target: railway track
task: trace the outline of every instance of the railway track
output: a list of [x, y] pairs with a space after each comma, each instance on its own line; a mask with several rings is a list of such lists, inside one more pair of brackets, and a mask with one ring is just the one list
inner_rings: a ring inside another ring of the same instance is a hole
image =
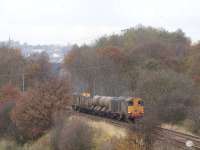
[[178, 145], [182, 146], [184, 149], [184, 147], [187, 148], [187, 145], [196, 150], [200, 150], [200, 137], [198, 136], [191, 135], [175, 131], [163, 128], [158, 127], [154, 129], [156, 130], [155, 131], [156, 137], [160, 140], [166, 140], [166, 139], [170, 141], [172, 141]]
[[[167, 141], [176, 146], [180, 149], [184, 149], [188, 150], [187, 143], [188, 145], [193, 150], [200, 150], [200, 137], [198, 136], [191, 135], [175, 131], [159, 127], [156, 127], [153, 131], [153, 135], [155, 135], [155, 139], [161, 141], [165, 142]], [[141, 125], [139, 124], [132, 124], [128, 122], [125, 122], [114, 120], [111, 119], [98, 116], [95, 116], [88, 114], [76, 112], [73, 112], [72, 115], [84, 117], [97, 121], [103, 121], [109, 123], [110, 123], [116, 126], [125, 128], [129, 130], [136, 131], [140, 130], [141, 129]]]
[[111, 124], [116, 126], [121, 127], [128, 129], [132, 129], [133, 127], [129, 124], [131, 123], [119, 121], [103, 117], [91, 115], [89, 114], [77, 112], [73, 112], [71, 115], [83, 117], [91, 119], [97, 121], [103, 121], [108, 123], [112, 123]]

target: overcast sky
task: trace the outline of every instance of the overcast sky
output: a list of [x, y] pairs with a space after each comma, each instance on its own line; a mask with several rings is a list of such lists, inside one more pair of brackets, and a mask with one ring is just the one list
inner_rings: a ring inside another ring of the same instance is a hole
[[0, 0], [0, 40], [7, 40], [10, 35], [14, 40], [18, 40], [21, 42], [27, 42], [31, 44], [53, 44], [82, 43], [87, 43], [92, 41], [102, 35], [121, 32], [120, 30], [135, 26], [135, 25], [142, 24], [147, 26], [162, 27], [170, 31], [173, 31], [180, 27], [193, 41], [200, 40], [200, 0]]

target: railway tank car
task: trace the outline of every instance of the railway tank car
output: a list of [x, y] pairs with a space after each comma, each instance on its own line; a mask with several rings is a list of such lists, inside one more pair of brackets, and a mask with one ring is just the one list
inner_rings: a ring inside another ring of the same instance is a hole
[[144, 114], [144, 104], [141, 98], [131, 97], [114, 97], [102, 96], [98, 96], [90, 97], [89, 95], [81, 94], [75, 94], [73, 97], [73, 103], [72, 108], [76, 111], [80, 111], [80, 112], [92, 114], [115, 119], [120, 120], [130, 120], [134, 121], [136, 119], [141, 118]]

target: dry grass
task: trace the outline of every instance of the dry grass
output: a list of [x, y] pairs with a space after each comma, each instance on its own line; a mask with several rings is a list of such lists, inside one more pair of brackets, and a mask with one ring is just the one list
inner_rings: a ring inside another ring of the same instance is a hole
[[2, 139], [0, 142], [0, 150], [52, 150], [50, 142], [50, 134], [46, 134], [36, 141], [31, 143], [28, 143], [24, 145], [23, 146], [18, 144], [14, 141], [9, 139]]
[[113, 146], [113, 139], [117, 139], [115, 140], [121, 139], [126, 137], [126, 131], [123, 129], [109, 124], [104, 122], [98, 122], [92, 121], [88, 122], [90, 126], [92, 126], [94, 128], [96, 132], [95, 131], [94, 141], [96, 144], [96, 150], [101, 150], [106, 149], [111, 150]]
[[152, 149], [157, 150], [182, 150], [182, 149], [177, 147], [177, 146], [171, 144], [171, 142], [169, 141], [161, 142], [163, 141], [158, 141], [156, 142], [155, 142], [153, 147], [155, 147]]
[[102, 121], [98, 122], [94, 121], [90, 121], [89, 124], [90, 125], [95, 128], [95, 129], [100, 130], [104, 133], [109, 137], [113, 137], [122, 138], [126, 137], [127, 133], [128, 132], [124, 129], [110, 124], [105, 122], [100, 122]]
[[82, 117], [80, 116], [71, 116], [73, 117], [69, 118], [70, 120], [77, 119], [81, 119], [87, 122], [89, 126], [90, 126], [97, 130], [100, 130], [101, 132], [106, 134], [106, 136], [111, 137], [118, 137], [116, 138], [126, 137], [127, 133], [126, 129], [124, 129], [120, 127], [118, 127], [104, 121], [95, 121], [91, 119]]
[[[102, 121], [94, 121], [86, 118], [80, 117], [70, 117], [68, 121], [66, 118], [66, 123], [75, 119], [81, 119], [94, 129], [94, 135], [93, 139], [95, 144], [95, 146], [93, 150], [131, 150], [142, 150], [142, 148], [136, 143], [135, 143], [137, 136], [131, 133], [131, 137], [129, 132], [128, 131], [124, 129]], [[8, 140], [1, 140], [0, 143], [0, 150], [53, 150], [52, 146], [51, 145], [51, 137], [53, 132], [50, 131], [50, 132], [43, 136], [37, 140], [31, 143], [28, 143], [23, 146], [19, 146], [16, 142]]]
[[187, 121], [185, 121], [185, 123], [184, 121], [182, 125], [177, 125], [167, 124], [163, 124], [160, 126], [166, 129], [168, 129], [179, 132], [191, 135], [195, 135], [189, 130], [191, 129], [187, 126], [189, 126]]
[[111, 124], [104, 121], [96, 121], [86, 118], [78, 116], [74, 116], [70, 119], [73, 120], [74, 118], [78, 119], [82, 119], [88, 123], [88, 125], [95, 129], [94, 142], [96, 146], [95, 146], [94, 150], [135, 150], [143, 150], [143, 147], [139, 144], [138, 143], [138, 136], [132, 132], [129, 131], [123, 128], [115, 126]]
[[51, 144], [50, 141], [50, 134], [52, 133], [49, 133], [45, 135], [41, 137], [41, 138], [34, 142], [29, 144], [24, 145], [24, 150], [52, 150]]
[[8, 140], [4, 139], [6, 140], [1, 140], [0, 143], [0, 150], [22, 150], [22, 147], [16, 144], [16, 142], [9, 140]]

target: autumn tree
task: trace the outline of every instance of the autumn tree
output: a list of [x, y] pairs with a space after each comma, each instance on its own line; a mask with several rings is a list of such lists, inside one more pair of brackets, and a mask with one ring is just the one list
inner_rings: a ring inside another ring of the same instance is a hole
[[124, 43], [123, 47], [128, 50], [132, 50], [140, 46], [157, 42], [163, 44], [163, 45], [167, 45], [169, 49], [174, 49], [177, 56], [181, 56], [185, 55], [186, 52], [190, 46], [190, 39], [187, 37], [185, 35], [183, 31], [179, 29], [177, 31], [173, 32], [169, 32], [162, 28], [144, 27], [146, 26], [139, 25], [138, 26], [131, 28], [128, 29], [123, 31], [122, 40], [123, 38]]
[[[91, 48], [87, 46], [84, 46], [80, 47], [75, 47], [66, 55], [65, 60], [65, 65], [68, 70], [72, 75], [73, 79], [71, 80], [79, 82], [78, 87], [84, 88], [82, 90], [80, 89], [76, 91], [84, 91], [84, 90], [89, 92], [93, 95], [94, 94], [117, 95], [121, 89], [122, 86], [118, 83], [122, 81], [120, 81], [120, 71], [121, 65], [124, 61], [122, 50], [116, 47], [108, 47], [96, 49], [95, 48]], [[112, 88], [113, 86], [117, 88]], [[106, 79], [105, 77], [106, 74]]]
[[20, 50], [19, 49], [1, 48], [0, 49], [0, 75], [0, 86], [1, 86], [9, 82], [21, 88], [22, 86], [21, 82], [22, 80], [22, 74], [24, 63], [25, 62]]
[[13, 85], [9, 83], [9, 84], [4, 85], [0, 90], [0, 135], [3, 136], [7, 135], [11, 136], [15, 136], [15, 126], [11, 120], [10, 115], [10, 113], [15, 106], [17, 100], [21, 97], [21, 93], [20, 90]]
[[25, 81], [26, 87], [30, 87], [34, 85], [35, 82], [39, 81], [40, 82], [44, 82], [42, 81], [48, 80], [51, 75], [51, 65], [49, 61], [49, 57], [47, 53], [43, 52], [41, 53], [36, 53], [32, 54], [27, 58], [26, 59], [26, 64], [24, 69], [25, 77]]
[[200, 84], [200, 70], [198, 66], [199, 66], [200, 60], [200, 43], [198, 43], [196, 44], [191, 46], [190, 51], [189, 51], [187, 56], [185, 58], [184, 65], [184, 69], [185, 73], [189, 75], [195, 82], [198, 87]]
[[80, 92], [87, 91], [91, 93], [94, 93], [94, 83], [96, 74], [95, 69], [96, 63], [96, 55], [94, 50], [93, 52], [93, 49], [87, 46], [77, 47], [79, 46], [74, 46], [70, 52], [66, 56], [64, 61], [66, 69], [71, 72], [71, 79], [74, 84], [74, 88], [78, 91]]
[[7, 84], [3, 86], [0, 90], [0, 101], [3, 102], [12, 100], [16, 101], [21, 95], [21, 93], [19, 89], [10, 83], [7, 83]]
[[176, 72], [182, 73], [184, 64], [185, 57], [190, 47], [190, 39], [180, 30], [173, 32], [169, 32], [163, 29], [158, 28], [146, 27], [140, 25], [126, 30], [125, 30], [120, 34], [114, 34], [110, 36], [104, 36], [100, 38], [92, 45], [74, 46], [70, 52], [66, 55], [65, 60], [65, 65], [67, 69], [72, 75], [73, 80], [76, 87], [76, 91], [82, 91], [84, 89], [93, 93], [103, 95], [119, 96], [119, 95], [134, 95], [135, 92], [140, 70], [146, 69], [153, 71], [163, 69], [172, 70]]
[[140, 78], [137, 87], [137, 95], [138, 95], [144, 99], [145, 103], [146, 117], [148, 117], [151, 113], [155, 113], [154, 116], [156, 116], [157, 115], [159, 119], [163, 122], [167, 122], [176, 123], [185, 119], [187, 115], [187, 111], [190, 107], [194, 105], [197, 97], [197, 95], [193, 81], [185, 75], [176, 73], [172, 71], [168, 71], [162, 70], [161, 71], [157, 71], [153, 72], [145, 71], [141, 74], [140, 73]]
[[67, 81], [63, 79], [52, 79], [42, 83], [38, 83], [33, 89], [29, 89], [23, 96], [20, 100], [17, 101], [16, 106], [12, 112], [12, 120], [16, 125], [20, 133], [24, 137], [25, 141], [27, 139], [32, 139], [36, 138], [42, 134], [47, 129], [52, 126], [53, 122], [52, 118], [55, 113], [61, 111], [66, 111], [70, 102], [71, 98], [70, 93], [70, 89], [69, 85]]
[[123, 85], [124, 80], [121, 78], [121, 74], [122, 64], [126, 61], [122, 49], [112, 46], [114, 47], [107, 47], [96, 49], [97, 59], [96, 61], [98, 62], [96, 70], [96, 78], [95, 82], [96, 86], [96, 93], [101, 95], [118, 96], [119, 94], [119, 93], [123, 92], [124, 88], [124, 83]]

